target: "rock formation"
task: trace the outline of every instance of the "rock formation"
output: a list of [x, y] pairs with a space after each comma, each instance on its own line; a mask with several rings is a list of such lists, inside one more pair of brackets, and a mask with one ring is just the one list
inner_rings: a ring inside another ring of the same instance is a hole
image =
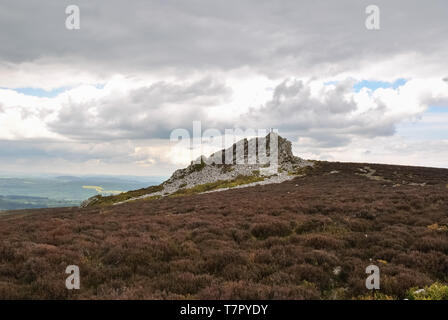
[[[214, 153], [208, 157], [200, 156], [187, 167], [175, 171], [170, 178], [161, 184], [161, 190], [114, 203], [116, 204], [144, 198], [166, 196], [182, 190], [187, 190], [199, 186], [225, 181], [235, 181], [231, 187], [245, 187], [260, 184], [280, 183], [293, 178], [299, 169], [313, 164], [292, 154], [291, 142], [275, 133], [271, 132], [265, 137], [254, 138], [249, 140], [245, 139], [239, 141], [228, 148]], [[82, 206], [86, 206], [96, 202], [100, 196], [95, 196], [85, 201]], [[230, 187], [219, 187], [215, 191], [221, 191]]]

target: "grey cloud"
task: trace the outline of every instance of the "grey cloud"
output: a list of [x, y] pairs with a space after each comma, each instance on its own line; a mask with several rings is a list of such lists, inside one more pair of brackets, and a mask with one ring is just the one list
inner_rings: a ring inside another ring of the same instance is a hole
[[[169, 138], [171, 131], [177, 128], [190, 128], [193, 120], [207, 120], [206, 108], [217, 105], [227, 98], [232, 90], [224, 84], [210, 78], [206, 78], [191, 84], [176, 84], [161, 82], [156, 83], [148, 87], [140, 88], [130, 91], [125, 97], [112, 95], [98, 100], [80, 104], [71, 103], [63, 106], [56, 119], [48, 124], [50, 129], [55, 132], [78, 139], [95, 140], [134, 139], [161, 138], [165, 139]], [[92, 114], [93, 107], [98, 114]]]
[[135, 154], [135, 148], [141, 146], [153, 146], [155, 141], [142, 141], [138, 142], [129, 140], [83, 142], [63, 142], [51, 140], [34, 139], [12, 141], [0, 140], [0, 167], [3, 172], [12, 171], [24, 173], [30, 173], [57, 172], [75, 174], [122, 174], [127, 173], [137, 175], [170, 175], [177, 167], [161, 158], [154, 157], [155, 161], [150, 167], [138, 165], [137, 161], [148, 159], [143, 155]]
[[385, 106], [379, 101], [376, 106], [356, 115], [352, 113], [359, 108], [353, 100], [344, 100], [344, 95], [352, 90], [352, 81], [341, 82], [334, 89], [322, 94], [322, 101], [312, 97], [309, 86], [302, 81], [294, 81], [284, 82], [277, 86], [274, 92], [272, 100], [267, 102], [261, 109], [253, 109], [240, 118], [240, 125], [258, 127], [274, 127], [279, 129], [280, 133], [292, 137], [307, 137], [313, 139], [315, 144], [324, 147], [335, 147], [349, 144], [352, 138], [356, 136], [373, 137], [394, 135], [395, 131], [395, 126], [402, 118], [392, 118], [385, 116]]
[[138, 0], [126, 2], [116, 0], [94, 1], [81, 0], [77, 2], [81, 9], [81, 30], [69, 31], [65, 29], [65, 7], [73, 2], [66, 0], [61, 1], [43, 0], [36, 2], [17, 0], [0, 3], [0, 61], [16, 63], [27, 62], [41, 58], [48, 62], [57, 61], [104, 73], [167, 70], [171, 72], [220, 69], [225, 70], [247, 66], [268, 74], [283, 74], [293, 69], [301, 72], [332, 73], [352, 68], [359, 64], [405, 52], [423, 53], [428, 59], [441, 62], [448, 52], [446, 37], [448, 26], [446, 15], [448, 4], [445, 0], [434, 0], [429, 3], [416, 0], [398, 1], [379, 0], [375, 2], [381, 9], [382, 29], [377, 32], [369, 32], [364, 28], [365, 8], [371, 0], [353, 1], [349, 0], [333, 1], [318, 0], [312, 1], [287, 0], [283, 1], [258, 0], [242, 1], [233, 0], [225, 1], [196, 0], [181, 2], [172, 0], [160, 1], [148, 1]]
[[329, 135], [325, 132], [320, 133], [314, 133], [311, 138], [310, 135], [303, 135], [310, 139], [306, 145], [302, 143], [301, 147], [307, 146], [316, 149], [323, 149], [337, 147], [345, 146], [351, 142], [351, 138], [346, 136], [338, 135]]
[[[48, 157], [48, 153], [44, 150], [36, 146], [40, 143], [36, 141], [32, 141], [25, 143], [17, 141], [0, 140], [0, 147], [2, 151], [0, 155], [0, 158], [12, 159], [23, 158]], [[43, 142], [44, 144], [47, 142]]]
[[[425, 61], [416, 61], [418, 65], [436, 66], [443, 73], [447, 66], [448, 2], [444, 0], [423, 1], [419, 0], [375, 0], [381, 11], [381, 30], [372, 32], [364, 29], [365, 7], [371, 4], [371, 0], [316, 0], [312, 1], [230, 0], [153, 1], [135, 0], [126, 2], [117, 0], [76, 0], [81, 9], [81, 31], [65, 30], [65, 7], [74, 3], [70, 0], [0, 1], [0, 65], [12, 70], [23, 63], [54, 64], [55, 68], [85, 71], [106, 77], [119, 73], [130, 76], [138, 73], [170, 75], [178, 79], [244, 67], [268, 76], [283, 79], [290, 76], [319, 78], [352, 70], [404, 53], [415, 53], [425, 57]], [[47, 126], [52, 131], [77, 140], [75, 144], [31, 141], [0, 142], [2, 158], [58, 158], [80, 161], [99, 158], [116, 162], [132, 161], [132, 147], [122, 139], [167, 138], [174, 128], [190, 128], [192, 120], [202, 120], [204, 127], [227, 128], [240, 127], [263, 128], [276, 127], [287, 137], [306, 137], [322, 148], [347, 145], [355, 137], [391, 136], [399, 119], [387, 117], [381, 104], [357, 116], [350, 116], [358, 107], [354, 101], [346, 101], [342, 96], [353, 87], [349, 81], [339, 83], [334, 90], [326, 94], [323, 102], [312, 98], [307, 84], [300, 81], [281, 83], [275, 90], [272, 99], [261, 107], [250, 111], [234, 122], [210, 117], [206, 108], [221, 104], [232, 92], [224, 83], [210, 77], [196, 82], [179, 84], [163, 82], [131, 91], [125, 96], [113, 95], [81, 104], [67, 104]], [[44, 109], [35, 115], [44, 119], [51, 110]], [[30, 109], [21, 113], [23, 117], [29, 116]]]
[[[63, 142], [45, 139], [30, 139], [26, 140], [18, 140], [12, 141], [4, 140], [0, 140], [0, 145], [1, 151], [0, 158], [4, 160], [17, 161], [17, 159], [25, 159], [29, 161], [40, 159], [56, 159], [60, 158], [73, 162], [79, 162], [86, 161], [90, 159], [100, 159], [105, 162], [111, 161], [114, 162], [126, 162], [130, 160], [129, 154], [133, 152], [133, 146], [125, 141], [121, 141], [112, 143], [107, 142], [97, 143]], [[118, 144], [120, 147], [116, 148]]]

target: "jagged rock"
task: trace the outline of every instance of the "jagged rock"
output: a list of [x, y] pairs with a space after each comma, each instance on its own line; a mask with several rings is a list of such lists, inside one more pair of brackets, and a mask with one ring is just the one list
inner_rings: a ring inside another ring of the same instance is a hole
[[[171, 183], [195, 172], [203, 170], [207, 166], [215, 166], [222, 171], [229, 170], [236, 170], [238, 174], [246, 175], [252, 173], [247, 170], [260, 170], [261, 173], [272, 164], [270, 160], [271, 154], [270, 146], [271, 139], [277, 139], [277, 147], [278, 153], [277, 162], [280, 170], [287, 171], [291, 171], [304, 166], [310, 165], [310, 163], [298, 157], [293, 155], [291, 142], [275, 133], [271, 132], [266, 137], [240, 140], [227, 149], [223, 149], [210, 155], [209, 157], [201, 156], [191, 163], [187, 168], [176, 170], [166, 183]], [[229, 156], [233, 156], [231, 160], [227, 160]], [[276, 172], [271, 172], [268, 174], [273, 174]]]
[[[267, 176], [277, 174], [277, 175], [286, 174], [299, 168], [311, 165], [311, 163], [298, 157], [293, 155], [291, 142], [275, 133], [271, 132], [266, 137], [240, 140], [227, 149], [223, 149], [210, 155], [209, 157], [201, 156], [191, 163], [187, 168], [176, 170], [170, 178], [163, 184], [169, 193], [173, 188], [178, 189], [181, 185], [186, 188], [190, 188], [196, 185], [208, 183], [220, 180], [229, 180], [241, 175], [245, 176], [259, 174]], [[275, 166], [275, 161], [270, 161], [276, 158], [271, 158], [271, 139], [277, 139], [277, 162], [278, 166]], [[232, 156], [232, 160], [225, 161], [230, 157], [228, 156]]]
[[221, 150], [212, 154], [208, 157], [204, 156], [200, 156], [185, 168], [176, 170], [169, 179], [162, 183], [163, 190], [123, 201], [115, 204], [153, 196], [164, 196], [175, 192], [181, 189], [189, 189], [199, 185], [220, 181], [225, 181], [232, 180], [241, 176], [254, 176], [261, 177], [260, 181], [245, 184], [244, 186], [259, 184], [280, 183], [294, 178], [293, 172], [300, 168], [312, 165], [312, 163], [293, 155], [291, 146], [291, 142], [275, 133], [271, 132], [265, 137], [241, 140], [226, 149]]
[[[274, 132], [270, 132], [266, 137], [254, 138], [249, 140], [245, 139], [239, 141], [227, 149], [224, 149], [214, 153], [208, 157], [201, 156], [193, 162], [197, 164], [203, 161], [207, 164], [254, 164], [263, 164], [263, 160], [265, 163], [271, 155], [271, 139], [276, 139], [277, 141], [273, 146], [277, 145], [278, 153], [278, 163], [280, 164], [296, 162], [301, 160], [303, 160], [293, 155], [292, 151], [291, 142]], [[232, 156], [232, 160], [226, 161], [226, 158], [230, 155]], [[241, 152], [237, 153], [239, 149]]]

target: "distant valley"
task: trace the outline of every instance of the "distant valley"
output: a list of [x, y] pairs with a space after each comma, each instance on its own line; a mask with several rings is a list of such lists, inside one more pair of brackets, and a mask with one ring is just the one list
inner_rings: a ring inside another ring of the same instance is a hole
[[40, 208], [63, 207], [77, 206], [84, 200], [97, 194], [109, 195], [159, 184], [165, 177], [139, 177], [89, 176], [85, 177], [67, 176], [54, 176], [28, 177], [16, 176], [12, 177], [0, 176], [0, 210], [10, 210]]

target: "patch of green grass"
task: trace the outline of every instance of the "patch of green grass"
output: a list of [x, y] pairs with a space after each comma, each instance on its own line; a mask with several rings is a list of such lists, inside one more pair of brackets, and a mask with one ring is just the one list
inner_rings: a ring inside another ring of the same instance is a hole
[[230, 188], [251, 183], [256, 182], [263, 181], [265, 177], [253, 176], [248, 176], [238, 175], [235, 179], [231, 180], [219, 180], [214, 182], [198, 185], [192, 188], [186, 189], [182, 188], [173, 193], [171, 196], [178, 196], [195, 194], [218, 189], [226, 188]]
[[151, 200], [157, 200], [162, 198], [162, 196], [160, 195], [154, 195], [156, 196], [152, 196], [148, 197], [142, 199], [146, 201]]
[[387, 295], [378, 291], [375, 291], [370, 294], [368, 294], [354, 298], [357, 300], [397, 300], [397, 298], [393, 296], [389, 295]]
[[163, 185], [158, 185], [156, 186], [151, 186], [149, 187], [122, 193], [117, 195], [107, 196], [102, 196], [100, 195], [96, 196], [96, 200], [92, 201], [89, 205], [89, 207], [94, 206], [104, 206], [111, 205], [115, 203], [124, 201], [133, 198], [152, 193], [157, 192], [163, 190]]
[[448, 300], [448, 286], [437, 282], [431, 285], [431, 286], [423, 288], [423, 290], [418, 290], [417, 288], [413, 288], [408, 291], [407, 298], [411, 300]]

